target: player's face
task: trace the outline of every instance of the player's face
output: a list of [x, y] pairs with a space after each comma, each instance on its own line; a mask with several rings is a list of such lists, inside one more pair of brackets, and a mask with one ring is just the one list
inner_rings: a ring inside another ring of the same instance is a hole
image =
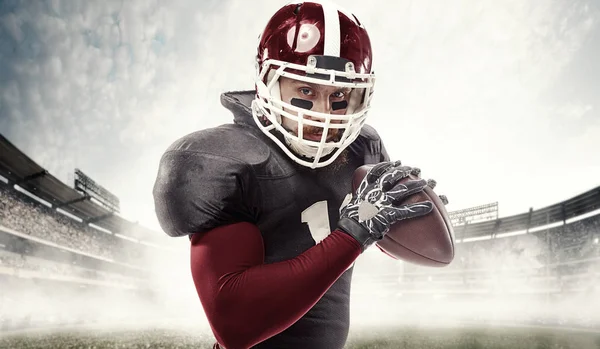
[[[323, 113], [341, 115], [345, 114], [351, 89], [308, 83], [288, 78], [280, 77], [280, 88], [282, 100], [287, 103], [313, 111]], [[321, 141], [322, 128], [305, 124], [303, 131], [303, 138], [307, 140]], [[296, 121], [282, 115], [282, 126], [297, 135], [298, 133], [298, 125]], [[327, 140], [329, 142], [338, 140], [341, 133], [339, 129], [330, 129], [328, 133]], [[304, 118], [316, 121], [323, 121], [325, 120], [308, 116], [304, 116]], [[331, 123], [339, 123], [342, 121], [332, 119]], [[286, 109], [286, 111], [294, 115], [298, 113]]]

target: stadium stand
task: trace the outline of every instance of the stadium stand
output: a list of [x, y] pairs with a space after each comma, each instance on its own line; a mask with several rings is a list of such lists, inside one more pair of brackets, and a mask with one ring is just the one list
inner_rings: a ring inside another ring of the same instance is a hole
[[79, 218], [86, 223], [91, 223], [104, 229], [135, 239], [141, 238], [151, 241], [156, 233], [137, 224], [126, 220], [118, 214], [99, 204], [89, 197], [84, 195], [55, 177], [12, 144], [9, 140], [0, 134], [0, 175], [4, 177], [10, 186], [16, 185], [46, 202], [54, 208], [65, 211]]
[[0, 218], [4, 227], [66, 247], [109, 259], [135, 264], [140, 264], [139, 260], [143, 254], [139, 251], [148, 247], [132, 241], [120, 238], [88, 226], [39, 203], [19, 191], [13, 190], [0, 184]]
[[[369, 324], [378, 323], [387, 316], [402, 321], [408, 313], [411, 323], [445, 319], [464, 322], [546, 326], [564, 326], [588, 330], [600, 328], [600, 296], [600, 186], [575, 197], [545, 208], [509, 217], [455, 227], [456, 241], [455, 259], [449, 266], [442, 268], [429, 268], [393, 261], [385, 263], [378, 259], [383, 271], [375, 275], [364, 260], [356, 262], [354, 283], [363, 286], [353, 288], [352, 297], [357, 300], [366, 296], [370, 302], [352, 302], [352, 311], [361, 314], [360, 322]], [[376, 305], [372, 300], [374, 295], [378, 296]]]
[[[147, 270], [144, 262], [150, 254], [166, 252], [152, 240], [160, 235], [125, 219], [58, 180], [0, 135], [0, 284], [0, 308], [19, 311], [36, 289], [53, 289], [51, 302], [59, 305], [67, 302], [74, 289], [80, 294], [113, 294], [120, 299], [134, 299], [141, 294], [149, 298], [153, 297], [149, 284], [151, 270]], [[600, 283], [600, 186], [551, 206], [515, 215], [455, 226], [456, 253], [454, 262], [446, 268], [426, 268], [396, 261], [372, 249], [357, 261], [354, 271], [353, 297], [365, 296], [372, 300], [374, 296], [391, 309], [394, 300], [420, 299], [429, 301], [442, 298], [465, 299], [503, 296], [521, 299], [528, 297], [566, 298], [574, 294], [598, 294]], [[73, 321], [73, 316], [59, 316], [54, 308], [43, 311], [23, 311], [23, 317], [7, 316], [0, 311], [0, 330]], [[82, 304], [78, 321], [90, 321], [89, 314], [97, 305]], [[380, 272], [375, 275], [369, 263], [378, 263]], [[372, 301], [356, 305], [372, 306]], [[124, 315], [115, 310], [115, 317]], [[365, 315], [370, 309], [363, 309]]]
[[[67, 324], [75, 318], [78, 323], [98, 320], [89, 314], [97, 307], [98, 312], [102, 306], [84, 301], [86, 294], [106, 297], [111, 294], [120, 302], [130, 299], [139, 301], [140, 294], [150, 301], [154, 298], [150, 277], [152, 272], [144, 263], [150, 255], [162, 255], [173, 252], [151, 241], [160, 234], [128, 221], [89, 197], [61, 182], [10, 143], [6, 138], [0, 135], [0, 285], [0, 329]], [[46, 310], [26, 311], [26, 303], [38, 303], [40, 299], [45, 299]], [[60, 311], [62, 305], [70, 304], [68, 315]], [[116, 316], [130, 316], [115, 310]], [[78, 302], [78, 306], [73, 307], [73, 302]]]

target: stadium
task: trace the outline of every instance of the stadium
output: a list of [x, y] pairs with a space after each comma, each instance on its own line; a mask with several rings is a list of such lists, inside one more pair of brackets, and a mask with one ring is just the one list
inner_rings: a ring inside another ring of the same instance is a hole
[[[600, 326], [600, 186], [573, 197], [516, 215], [499, 218], [497, 202], [451, 212], [456, 242], [455, 259], [447, 268], [427, 268], [395, 261], [372, 248], [355, 263], [352, 296], [352, 328], [347, 348], [600, 348]], [[213, 341], [199, 302], [195, 302], [191, 283], [179, 284], [172, 270], [188, 263], [177, 248], [158, 239], [163, 235], [119, 215], [119, 198], [75, 168], [72, 186], [58, 179], [0, 135], [0, 330], [0, 348], [115, 347], [151, 348], [166, 347], [191, 348], [210, 347]], [[379, 262], [381, 273], [374, 275], [368, 265]]]

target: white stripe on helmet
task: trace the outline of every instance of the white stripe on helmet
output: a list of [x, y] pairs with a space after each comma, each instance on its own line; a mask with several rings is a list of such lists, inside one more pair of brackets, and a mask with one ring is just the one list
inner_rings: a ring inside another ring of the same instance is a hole
[[324, 55], [340, 57], [341, 35], [340, 24], [338, 11], [337, 6], [328, 2], [324, 1], [320, 2], [324, 15], [324, 29], [325, 33], [324, 44]]

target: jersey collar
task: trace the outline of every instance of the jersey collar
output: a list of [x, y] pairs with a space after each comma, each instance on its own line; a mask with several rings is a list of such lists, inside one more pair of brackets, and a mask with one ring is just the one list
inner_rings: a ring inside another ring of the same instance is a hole
[[222, 93], [220, 99], [222, 105], [227, 109], [231, 111], [234, 117], [234, 123], [248, 125], [256, 127], [256, 125], [252, 117], [251, 105], [256, 93], [254, 90], [247, 90], [243, 91], [233, 91]]

